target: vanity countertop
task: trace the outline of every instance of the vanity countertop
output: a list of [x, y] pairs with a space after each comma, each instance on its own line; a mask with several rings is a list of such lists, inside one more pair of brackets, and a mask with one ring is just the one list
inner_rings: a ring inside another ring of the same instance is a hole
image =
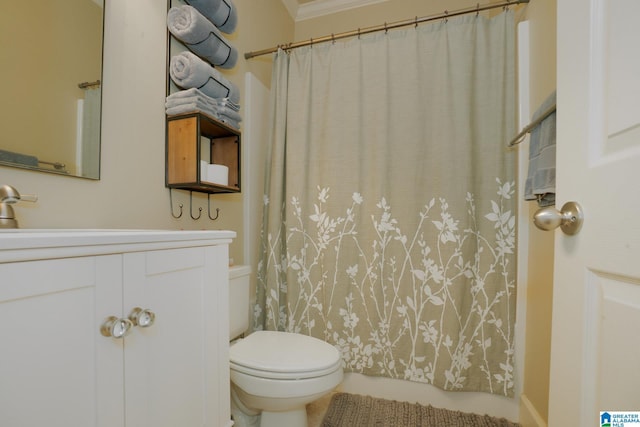
[[39, 259], [45, 259], [76, 256], [85, 256], [159, 249], [170, 249], [174, 247], [201, 246], [220, 244], [228, 244], [236, 235], [235, 231], [219, 230], [155, 230], [101, 229], [1, 229], [0, 234], [0, 263]]

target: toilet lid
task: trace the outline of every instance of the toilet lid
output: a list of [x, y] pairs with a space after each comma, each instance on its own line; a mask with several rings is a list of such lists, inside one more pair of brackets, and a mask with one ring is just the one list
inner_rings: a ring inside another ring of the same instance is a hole
[[264, 373], [266, 377], [273, 377], [268, 374], [294, 374], [297, 378], [321, 375], [335, 371], [341, 364], [339, 351], [333, 346], [321, 340], [305, 335], [274, 331], [257, 331], [231, 346], [229, 353], [230, 361], [233, 368], [249, 373], [251, 371]]

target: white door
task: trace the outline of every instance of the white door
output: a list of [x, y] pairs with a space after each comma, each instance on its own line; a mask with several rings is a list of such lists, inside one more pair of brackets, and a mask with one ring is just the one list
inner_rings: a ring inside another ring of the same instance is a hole
[[636, 0], [558, 0], [557, 185], [557, 207], [568, 201], [578, 201], [584, 209], [585, 219], [581, 232], [574, 236], [564, 235], [559, 229], [555, 231], [555, 263], [549, 408], [549, 426], [600, 426], [599, 411], [640, 411], [640, 282], [640, 56], [637, 51], [640, 40], [640, 3]]

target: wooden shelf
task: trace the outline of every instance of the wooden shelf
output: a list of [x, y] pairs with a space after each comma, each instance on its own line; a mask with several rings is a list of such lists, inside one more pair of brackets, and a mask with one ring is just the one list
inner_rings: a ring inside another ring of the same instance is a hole
[[[241, 132], [199, 112], [191, 112], [167, 117], [166, 140], [166, 187], [207, 193], [236, 193], [241, 191], [240, 173], [241, 145]], [[208, 182], [201, 179], [201, 160], [208, 162], [227, 166], [229, 170], [228, 185], [222, 185]]]

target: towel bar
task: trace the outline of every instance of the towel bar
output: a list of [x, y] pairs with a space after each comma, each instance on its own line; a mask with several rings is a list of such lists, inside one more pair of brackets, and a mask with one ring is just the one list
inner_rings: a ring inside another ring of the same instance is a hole
[[545, 119], [550, 115], [556, 111], [556, 103], [548, 109], [538, 118], [532, 122], [527, 126], [519, 133], [509, 142], [508, 147], [512, 147], [522, 142], [525, 135], [529, 133], [534, 129]]

